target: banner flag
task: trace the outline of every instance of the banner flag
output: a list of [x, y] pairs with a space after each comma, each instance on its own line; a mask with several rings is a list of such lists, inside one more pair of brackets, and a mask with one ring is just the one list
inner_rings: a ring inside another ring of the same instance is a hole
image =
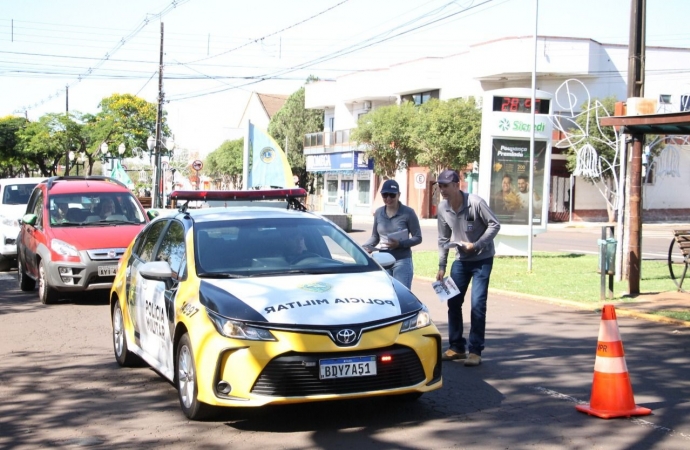
[[120, 160], [114, 161], [114, 165], [110, 175], [110, 177], [115, 179], [121, 182], [127, 186], [130, 190], [134, 190], [134, 184], [129, 176], [125, 170], [122, 166]]
[[247, 189], [266, 187], [290, 188], [295, 187], [292, 172], [286, 154], [270, 135], [265, 131], [248, 122], [248, 152], [251, 158], [249, 162], [247, 185], [245, 185]]

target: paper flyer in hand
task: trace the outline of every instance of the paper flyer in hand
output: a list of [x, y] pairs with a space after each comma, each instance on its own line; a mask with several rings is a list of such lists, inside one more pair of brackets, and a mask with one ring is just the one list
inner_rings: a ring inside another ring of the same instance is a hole
[[440, 301], [444, 302], [453, 297], [459, 294], [459, 290], [453, 280], [449, 277], [445, 277], [442, 281], [436, 281], [432, 283], [432, 285]]
[[380, 237], [380, 242], [377, 247], [381, 249], [387, 249], [388, 245], [389, 239], [393, 239], [399, 241], [407, 239], [409, 235], [409, 231], [406, 229], [402, 230], [387, 234], [386, 236], [382, 235]]
[[463, 247], [464, 245], [459, 241], [452, 241], [443, 245], [443, 248], [446, 249], [456, 249], [459, 247]]
[[436, 281], [432, 283], [432, 287], [433, 287], [440, 301], [444, 302], [460, 293], [458, 288], [454, 282], [451, 277], [446, 277], [441, 281]]

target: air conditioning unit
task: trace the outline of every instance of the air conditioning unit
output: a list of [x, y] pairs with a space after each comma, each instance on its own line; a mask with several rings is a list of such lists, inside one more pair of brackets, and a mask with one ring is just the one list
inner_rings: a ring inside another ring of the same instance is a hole
[[372, 102], [367, 100], [363, 102], [363, 109], [367, 111], [371, 110], [372, 106]]
[[659, 100], [655, 99], [643, 98], [637, 97], [627, 98], [627, 116], [647, 115], [657, 113], [658, 101]]

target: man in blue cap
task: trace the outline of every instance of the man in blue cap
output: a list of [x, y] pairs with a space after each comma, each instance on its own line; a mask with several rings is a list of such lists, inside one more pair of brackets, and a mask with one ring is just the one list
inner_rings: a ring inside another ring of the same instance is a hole
[[[498, 220], [485, 201], [479, 196], [463, 192], [459, 188], [459, 175], [454, 170], [445, 170], [436, 179], [442, 199], [437, 209], [439, 269], [435, 280], [444, 280], [449, 247], [455, 247], [456, 255], [451, 267], [450, 276], [461, 292], [448, 300], [449, 349], [442, 355], [443, 361], [464, 360], [464, 366], [478, 366], [481, 362], [481, 353], [484, 348], [486, 315], [488, 288], [495, 252], [493, 240], [501, 228]], [[469, 346], [463, 335], [463, 324], [462, 305], [471, 280], [472, 281], [471, 304], [471, 324], [469, 336]], [[467, 347], [470, 355], [465, 352]]]

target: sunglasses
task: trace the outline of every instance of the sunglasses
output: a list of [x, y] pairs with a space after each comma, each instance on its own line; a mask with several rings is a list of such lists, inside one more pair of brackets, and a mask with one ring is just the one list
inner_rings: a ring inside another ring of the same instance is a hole
[[380, 195], [384, 198], [394, 198], [398, 195], [394, 193], [383, 193]]

